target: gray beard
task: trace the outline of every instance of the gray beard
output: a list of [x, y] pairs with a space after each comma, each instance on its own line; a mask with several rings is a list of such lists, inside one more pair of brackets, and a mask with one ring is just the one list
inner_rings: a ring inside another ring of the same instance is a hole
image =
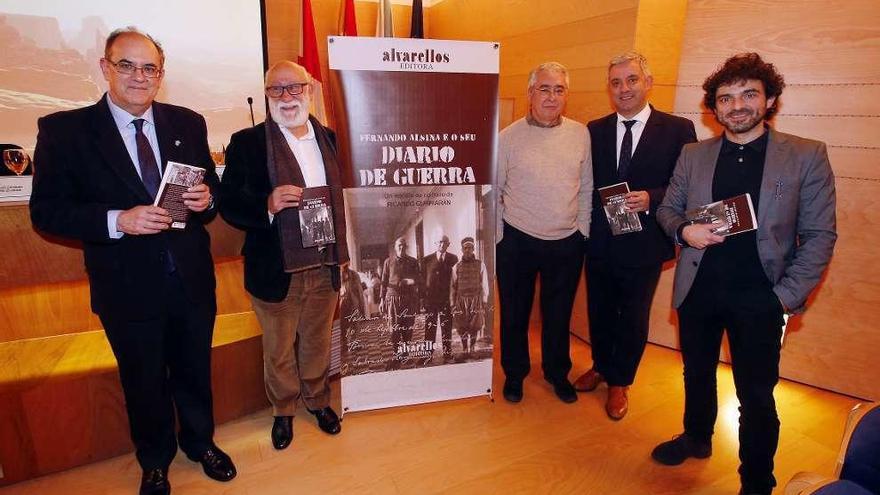
[[282, 112], [275, 107], [270, 106], [269, 110], [273, 121], [275, 121], [279, 126], [290, 129], [305, 125], [309, 115], [307, 110], [304, 111], [305, 107], [301, 106], [300, 107], [296, 117], [292, 119], [285, 118], [279, 114]]

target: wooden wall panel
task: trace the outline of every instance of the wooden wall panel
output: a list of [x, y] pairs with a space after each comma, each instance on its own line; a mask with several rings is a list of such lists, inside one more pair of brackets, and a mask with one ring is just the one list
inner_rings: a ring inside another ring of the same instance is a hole
[[[796, 116], [820, 116], [840, 118], [865, 118], [880, 115], [880, 83], [868, 84], [857, 82], [849, 84], [804, 84], [789, 81], [786, 76], [787, 85], [780, 100], [780, 114]], [[701, 106], [704, 95], [701, 85], [713, 68], [710, 66], [700, 80], [694, 83], [677, 85], [677, 107], [694, 111], [709, 111]]]
[[[776, 129], [827, 142], [838, 193], [838, 241], [831, 265], [805, 314], [792, 320], [783, 353], [782, 373], [785, 377], [863, 398], [880, 399], [880, 386], [872, 363], [880, 349], [880, 335], [874, 323], [880, 318], [880, 269], [874, 259], [880, 236], [876, 199], [880, 193], [880, 148], [875, 141], [880, 129], [880, 68], [870, 61], [880, 60], [880, 4], [873, 0], [830, 1], [694, 0], [689, 1], [674, 111], [695, 121], [700, 137], [712, 136], [719, 129], [713, 118], [701, 105], [703, 80], [727, 57], [741, 51], [756, 51], [779, 68], [789, 85], [781, 97], [780, 112], [773, 124]], [[652, 341], [674, 346], [678, 343], [673, 318], [666, 319], [672, 277], [663, 276], [652, 313]]]
[[[101, 329], [100, 321], [90, 310], [89, 284], [85, 279], [78, 281], [32, 285], [0, 290], [0, 343], [22, 339], [37, 338], [73, 333], [87, 332]], [[217, 293], [218, 315], [233, 314], [251, 311], [250, 299], [243, 287], [243, 266], [240, 258], [230, 258], [215, 263], [215, 275], [217, 279]], [[82, 267], [81, 253], [77, 252], [79, 258], [70, 262]]]
[[[123, 396], [116, 369], [112, 366], [85, 374], [55, 374], [40, 379], [0, 388], [0, 461], [4, 471], [0, 486], [115, 456], [132, 450]], [[215, 419], [219, 423], [268, 407], [262, 379], [262, 347], [260, 336], [252, 336], [244, 340], [214, 348], [212, 356], [212, 375]]]
[[[265, 0], [267, 46], [269, 66], [281, 60], [291, 60], [296, 61], [298, 55], [300, 39], [299, 40], [301, 2], [286, 0]], [[312, 2], [314, 7], [318, 2]]]
[[643, 0], [639, 1], [634, 45], [634, 49], [646, 57], [655, 83], [650, 95], [650, 103], [658, 109], [668, 112], [672, 110], [675, 98], [675, 85], [677, 81], [687, 4], [687, 0]]
[[[561, 0], [548, 0], [536, 5], [532, 0], [444, 0], [428, 9], [430, 22], [429, 37], [441, 39], [451, 39], [497, 41], [520, 34], [550, 28], [556, 28], [560, 31], [567, 30], [570, 23], [583, 19], [600, 16], [626, 9], [636, 9], [638, 0], [611, 1], [607, 0], [581, 0], [576, 2]], [[591, 33], [581, 33], [585, 38], [589, 38]]]
[[[90, 310], [88, 283], [84, 280], [51, 284], [44, 284], [0, 290], [0, 343], [21, 339], [42, 337], [64, 333], [88, 331], [101, 328], [97, 318]], [[82, 266], [80, 259], [75, 262]]]
[[[520, 33], [503, 38], [505, 42], [505, 46], [517, 54], [539, 59], [549, 51], [560, 48], [569, 48], [599, 41], [613, 40], [622, 38], [628, 39], [631, 44], [635, 28], [635, 17], [636, 9], [617, 10], [600, 15], [594, 13], [586, 17], [572, 20], [561, 25], [548, 26], [542, 29]], [[602, 67], [606, 66], [607, 60], [598, 59], [593, 52], [588, 56], [580, 57], [578, 61], [582, 64], [596, 64]]]
[[880, 183], [871, 181], [838, 180], [836, 185], [838, 194], [838, 230], [839, 238], [830, 267], [811, 305], [794, 332], [787, 337], [781, 371], [787, 376], [799, 381], [860, 397], [880, 399], [876, 359], [880, 346], [880, 335], [876, 323], [880, 313], [876, 304], [880, 296], [880, 265], [876, 261], [876, 255], [880, 222]]
[[[27, 204], [5, 204], [0, 209], [0, 245], [9, 247], [0, 260], [0, 291], [20, 287], [85, 280], [86, 276], [80, 244], [75, 241], [46, 235], [35, 230], [31, 223], [29, 210]], [[211, 251], [216, 260], [239, 255], [244, 236], [242, 232], [228, 225], [218, 216], [208, 224], [208, 230], [212, 238]]]
[[880, 47], [880, 25], [877, 21], [878, 2], [872, 0], [690, 0], [688, 9], [683, 52], [679, 79], [682, 84], [702, 83], [704, 77], [728, 56], [745, 51], [758, 51], [780, 67], [788, 83], [846, 83], [860, 82], [875, 83], [880, 79], [880, 67], [875, 63]]
[[85, 278], [85, 271], [82, 260], [82, 255], [75, 242], [46, 237], [34, 231], [30, 221], [29, 209], [26, 203], [0, 206], [0, 245], [4, 246], [4, 255], [0, 260], [0, 289], [4, 289], [39, 283], [80, 280]]
[[[300, 31], [301, 2], [286, 0], [266, 0], [269, 61], [270, 65], [281, 60], [297, 61], [300, 48]], [[312, 0], [312, 8], [319, 56], [324, 90], [326, 110], [330, 127], [335, 123], [335, 112], [330, 96], [327, 36], [338, 35], [341, 0]], [[378, 3], [373, 1], [355, 1], [355, 14], [359, 36], [375, 36]], [[395, 36], [400, 37], [409, 37], [411, 17], [411, 6], [392, 4], [392, 14]], [[429, 24], [426, 8], [424, 18], [426, 32]]]
[[[101, 329], [85, 332], [76, 332], [39, 338], [21, 339], [0, 344], [0, 392], [25, 389], [52, 377], [63, 376], [69, 377], [86, 375], [116, 368], [116, 361], [104, 333]], [[256, 337], [261, 335], [261, 331], [253, 311], [233, 314], [222, 314], [217, 316], [213, 337], [212, 346], [218, 348]]]
[[845, 179], [876, 181], [880, 181], [880, 147], [862, 148], [854, 148], [835, 146], [831, 145], [828, 150], [830, 160], [838, 182]]
[[572, 2], [557, 0], [543, 3], [536, 9], [533, 3], [519, 0], [496, 1], [484, 0], [446, 0], [427, 9], [430, 27], [427, 33], [431, 38], [497, 41], [501, 43], [500, 97], [515, 99], [515, 119], [524, 116], [527, 110], [526, 95], [528, 72], [541, 62], [556, 60], [570, 69], [571, 92], [566, 113], [568, 117], [582, 122], [609, 113], [610, 107], [604, 90], [607, 62], [612, 56], [632, 48], [636, 26], [637, 2], [586, 1]]
[[[828, 94], [822, 95], [815, 87], [792, 85], [783, 91], [779, 113], [774, 119], [774, 127], [783, 131], [823, 141], [831, 148], [856, 149], [867, 151], [880, 151], [876, 138], [880, 132], [880, 83], [876, 86], [857, 85], [840, 87], [833, 97]], [[702, 105], [704, 91], [698, 87], [688, 86], [679, 88], [677, 107], [686, 118], [694, 119], [700, 139], [719, 134], [720, 129], [713, 114]], [[857, 172], [848, 168], [864, 169], [864, 162], [853, 160], [845, 160], [841, 163], [835, 163], [835, 172], [839, 175], [867, 174], [877, 176], [876, 166]], [[873, 102], [860, 105], [861, 100]], [[836, 105], [838, 100], [846, 103]]]
[[677, 325], [677, 315], [671, 306], [675, 264], [671, 261], [665, 264], [655, 294], [650, 316], [649, 341], [653, 343], [673, 348], [679, 348]]
[[[602, 74], [597, 80], [578, 80], [571, 78], [571, 90], [587, 89], [594, 90], [604, 88], [605, 76], [604, 70], [607, 66], [607, 61], [615, 54], [631, 49], [632, 36], [621, 36], [607, 39], [600, 39], [577, 45], [562, 45], [549, 47], [540, 52], [528, 51], [523, 51], [516, 48], [519, 43], [511, 43], [506, 40], [501, 41], [502, 53], [502, 71], [505, 75], [514, 74], [522, 74], [526, 75], [537, 65], [546, 61], [559, 61], [572, 70], [590, 68], [597, 68], [591, 74]], [[531, 40], [542, 36], [542, 33], [526, 38], [526, 44]], [[583, 57], [586, 51], [596, 54], [589, 57]]]

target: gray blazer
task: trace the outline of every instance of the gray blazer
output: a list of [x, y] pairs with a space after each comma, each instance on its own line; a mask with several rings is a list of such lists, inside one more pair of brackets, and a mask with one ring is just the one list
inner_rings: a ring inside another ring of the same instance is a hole
[[[814, 289], [830, 259], [836, 239], [835, 184], [825, 145], [819, 142], [771, 130], [767, 149], [759, 200], [757, 241], [758, 254], [768, 279], [773, 283], [773, 290], [790, 313], [802, 312], [809, 293]], [[657, 219], [667, 235], [674, 237], [678, 228], [685, 220], [684, 212], [712, 202], [712, 183], [722, 141], [721, 136], [684, 146], [665, 196], [657, 212]], [[699, 268], [704, 251], [689, 247], [682, 247], [677, 264], [674, 282], [673, 305], [678, 309], [689, 292]]]

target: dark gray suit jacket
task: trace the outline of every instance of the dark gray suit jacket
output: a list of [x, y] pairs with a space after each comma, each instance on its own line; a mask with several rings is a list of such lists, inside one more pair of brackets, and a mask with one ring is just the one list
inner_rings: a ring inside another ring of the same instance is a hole
[[[767, 149], [759, 200], [757, 242], [759, 258], [776, 294], [789, 312], [802, 312], [809, 293], [814, 289], [830, 259], [836, 239], [835, 184], [825, 145], [819, 142], [771, 130]], [[685, 219], [685, 211], [712, 202], [712, 183], [722, 141], [721, 136], [684, 146], [665, 197], [657, 212], [658, 222], [671, 238]], [[692, 285], [705, 251], [686, 246], [681, 249], [675, 272], [673, 304], [676, 308], [682, 304]]]
[[[656, 110], [652, 106], [652, 111], [633, 154], [627, 177], [619, 178], [617, 168], [617, 114], [613, 113], [588, 124], [591, 140], [594, 182], [592, 215], [588, 253], [589, 258], [604, 258], [613, 261], [621, 266], [636, 267], [657, 265], [674, 258], [674, 248], [669, 239], [657, 225], [655, 212], [663, 198], [677, 159], [684, 144], [697, 141], [693, 121]], [[641, 231], [613, 237], [597, 189], [621, 182], [627, 181], [631, 190], [645, 190], [649, 193], [650, 201], [649, 213], [638, 213], [643, 228]]]
[[[170, 230], [154, 235], [125, 235], [119, 239], [110, 239], [107, 226], [107, 211], [126, 210], [138, 205], [150, 205], [152, 200], [138, 174], [109, 109], [106, 95], [96, 104], [79, 109], [54, 113], [38, 120], [38, 135], [35, 156], [37, 160], [30, 205], [33, 226], [46, 233], [81, 241], [90, 285], [92, 310], [97, 314], [114, 318], [147, 319], [159, 315], [165, 306], [156, 303], [165, 287], [166, 253], [170, 253], [190, 302], [214, 304], [215, 279], [208, 232], [204, 226], [215, 214], [214, 208], [191, 216], [184, 231]], [[152, 106], [161, 158], [164, 162], [175, 161], [206, 168], [205, 182], [214, 193], [218, 190], [218, 181], [208, 147], [206, 123], [202, 116], [186, 108], [155, 102]]]

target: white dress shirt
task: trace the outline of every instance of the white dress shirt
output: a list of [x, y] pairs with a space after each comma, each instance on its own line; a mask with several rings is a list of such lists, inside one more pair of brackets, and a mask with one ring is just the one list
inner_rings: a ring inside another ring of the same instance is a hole
[[[313, 126], [310, 121], [306, 121], [307, 133], [303, 137], [297, 138], [293, 133], [283, 126], [278, 125], [287, 143], [298, 163], [304, 179], [306, 187], [318, 187], [327, 185], [325, 168], [322, 156], [316, 138]], [[267, 211], [270, 224], [274, 219], [274, 215]]]
[[299, 165], [305, 181], [306, 187], [315, 187], [327, 185], [324, 163], [311, 122], [307, 120], [307, 134], [300, 138], [293, 135], [287, 128], [280, 126], [279, 127]]
[[[141, 166], [137, 155], [136, 132], [133, 121], [140, 118], [145, 121], [142, 130], [148, 141], [154, 153], [160, 178], [162, 174], [161, 163], [161, 156], [158, 143], [152, 109], [152, 106], [141, 116], [135, 116], [115, 104], [107, 94], [106, 99], [114, 121], [137, 173], [142, 178]], [[124, 234], [117, 230], [117, 219], [122, 210], [110, 210], [107, 214], [108, 237], [115, 239], [121, 238]]]

